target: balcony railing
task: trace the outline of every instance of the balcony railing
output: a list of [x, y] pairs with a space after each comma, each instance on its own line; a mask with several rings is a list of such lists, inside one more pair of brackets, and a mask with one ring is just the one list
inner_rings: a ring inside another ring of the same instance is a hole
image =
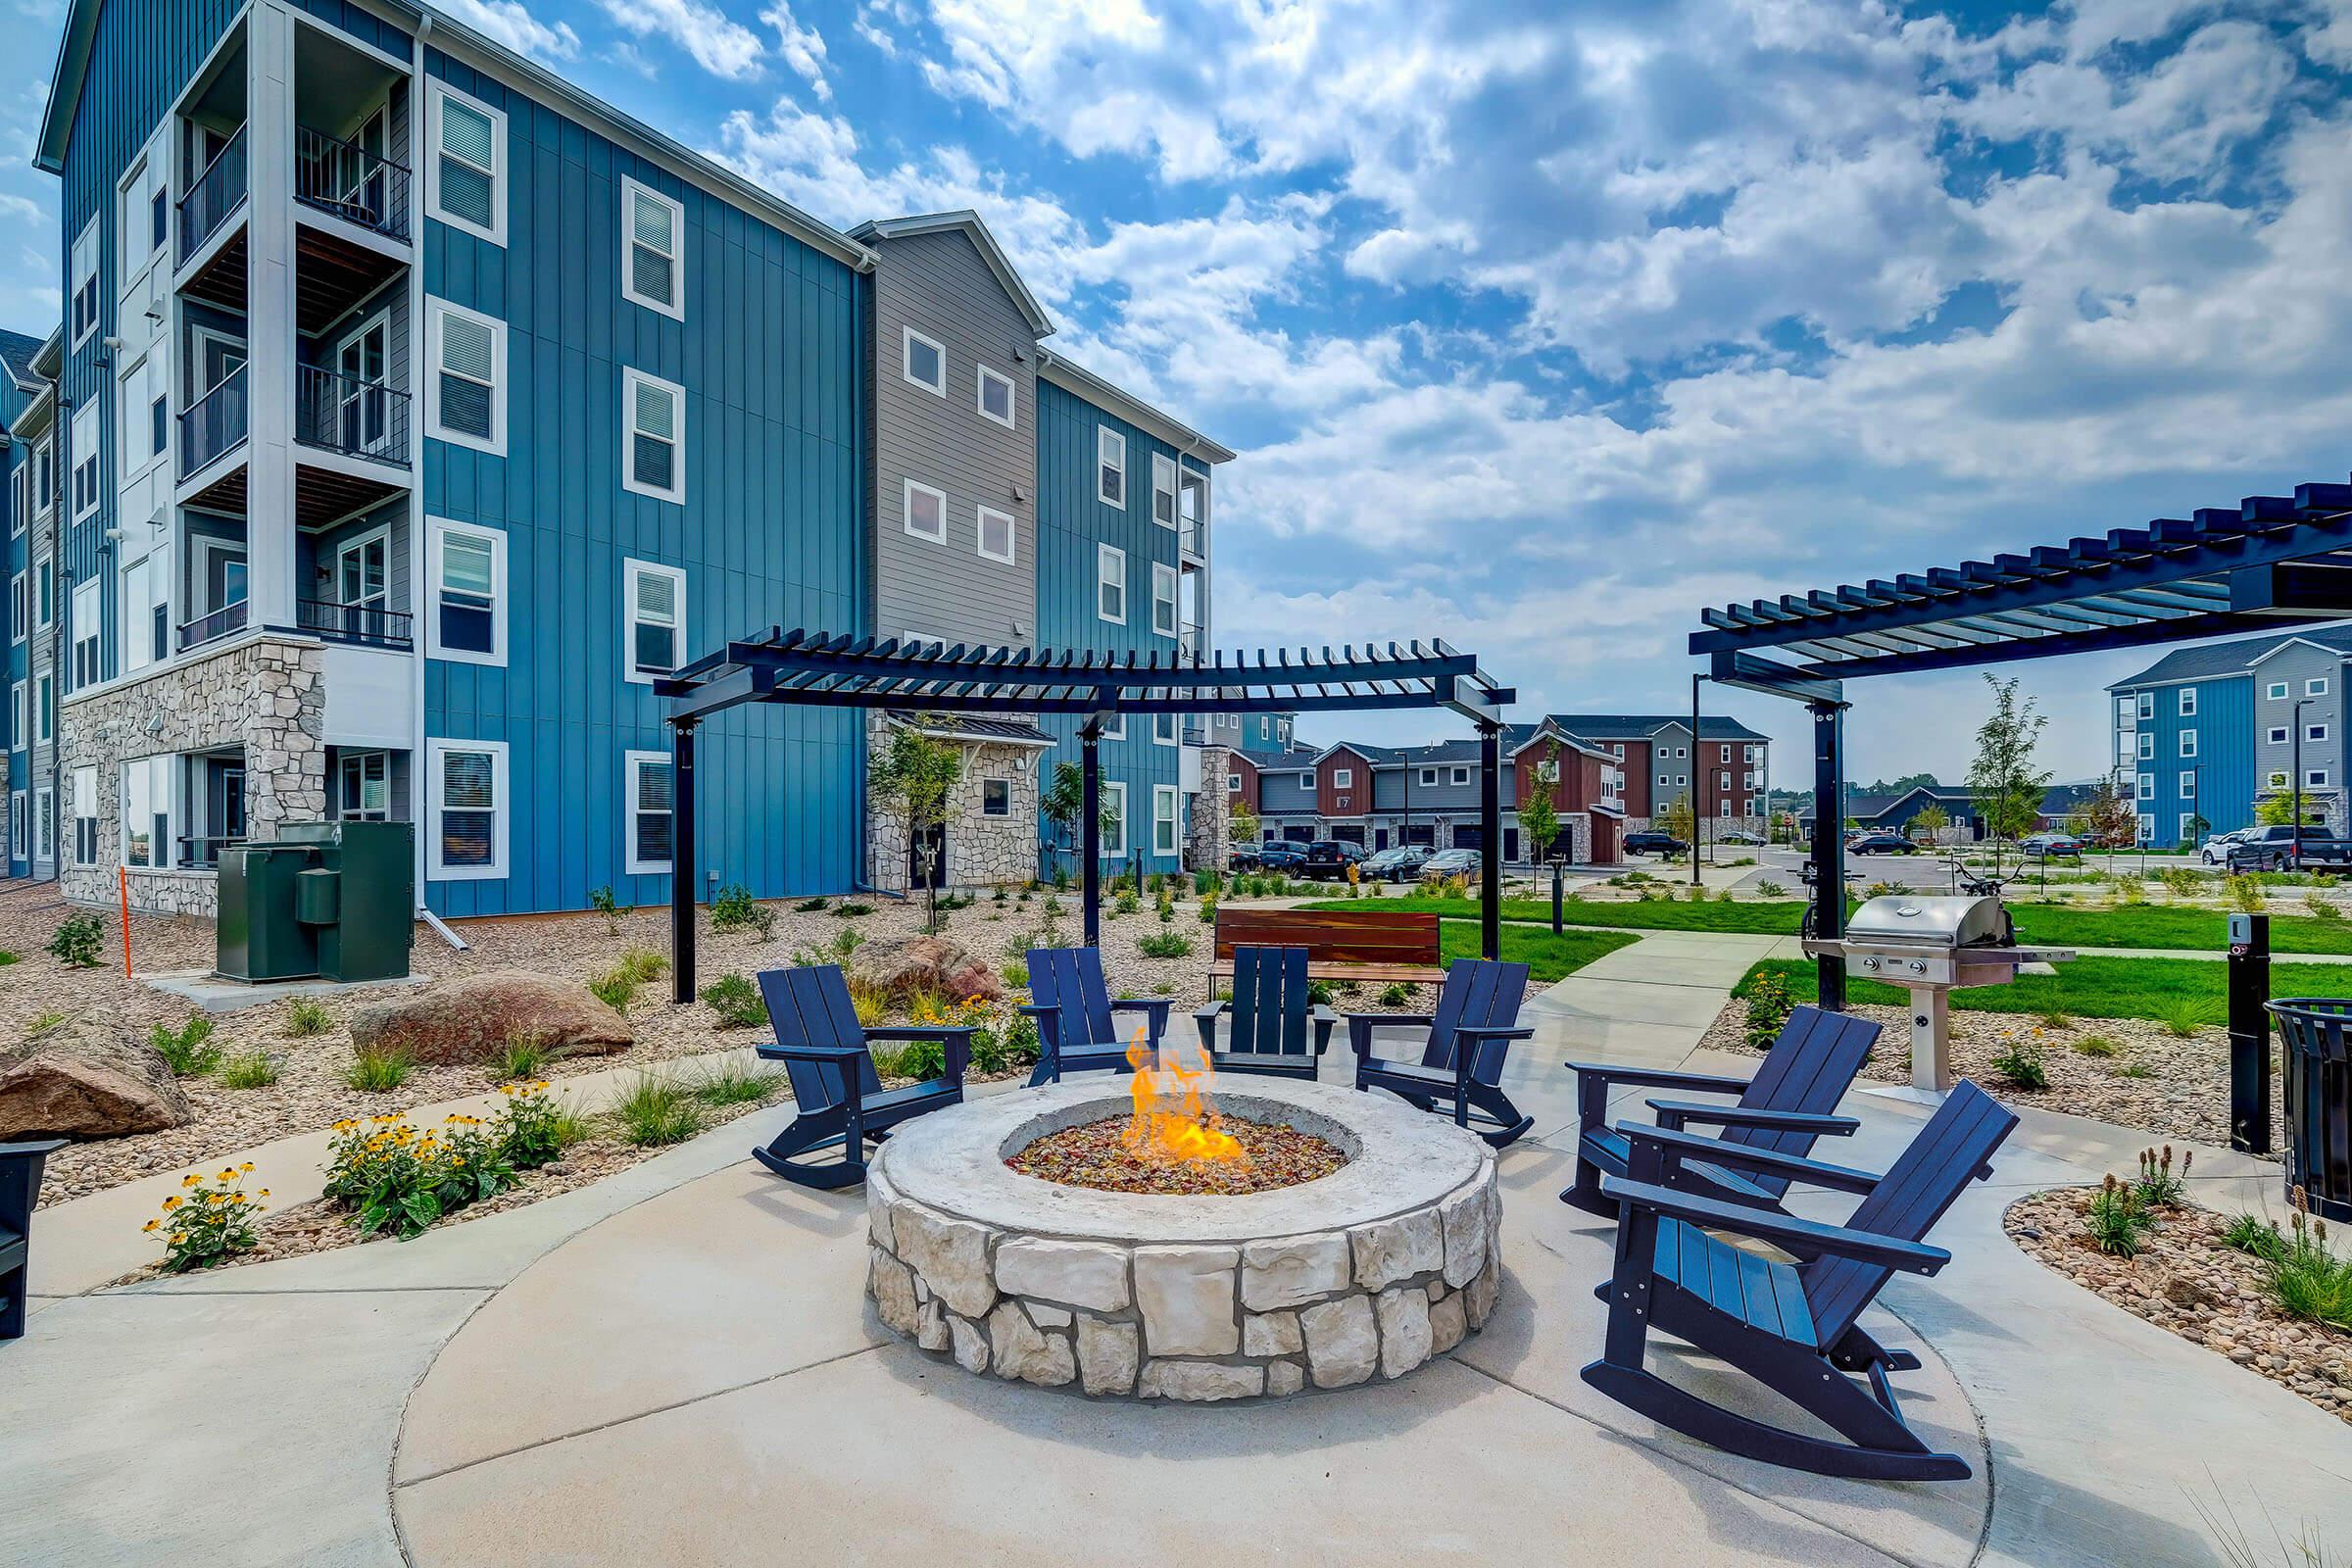
[[240, 363], [207, 393], [179, 416], [180, 433], [179, 478], [187, 479], [246, 438], [249, 424], [248, 368]]
[[248, 601], [239, 600], [180, 625], [178, 629], [178, 648], [184, 651], [223, 638], [243, 629], [248, 624]]
[[177, 263], [185, 264], [248, 196], [247, 141], [242, 126], [216, 155], [212, 162], [190, 184], [179, 200]]
[[295, 197], [305, 205], [395, 239], [409, 239], [410, 170], [388, 158], [306, 126], [296, 127]]
[[380, 382], [365, 382], [320, 366], [300, 366], [296, 372], [295, 439], [303, 444], [405, 466], [409, 461], [409, 394]]
[[1187, 519], [1179, 523], [1180, 548], [1183, 553], [1198, 558], [1205, 559], [1206, 523], [1198, 519]]
[[391, 610], [381, 606], [341, 604], [327, 601], [302, 600], [297, 602], [297, 623], [300, 630], [335, 639], [403, 650], [413, 647], [413, 617], [410, 612]]
[[217, 869], [221, 852], [227, 849], [244, 845], [248, 839], [241, 835], [202, 837], [181, 836], [176, 840], [178, 867], [185, 869]]
[[1197, 658], [1201, 652], [1203, 635], [1201, 626], [1198, 623], [1188, 621], [1180, 624], [1179, 631], [1180, 652], [1187, 658]]

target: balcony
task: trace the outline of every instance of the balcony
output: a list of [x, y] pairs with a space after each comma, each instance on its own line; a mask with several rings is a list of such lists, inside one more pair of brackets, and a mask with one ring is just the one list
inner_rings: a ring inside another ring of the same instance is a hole
[[413, 647], [413, 614], [377, 605], [349, 605], [326, 601], [303, 600], [297, 602], [297, 624], [300, 630], [330, 639], [364, 645], [406, 651]]
[[241, 362], [179, 416], [179, 478], [188, 479], [247, 438], [249, 422], [248, 367]]
[[381, 382], [362, 381], [321, 366], [301, 366], [296, 372], [295, 440], [304, 445], [403, 466], [409, 465], [409, 394]]
[[1197, 622], [1185, 621], [1179, 625], [1179, 642], [1181, 654], [1188, 659], [1198, 659], [1202, 652], [1203, 628]]
[[246, 131], [241, 126], [182, 194], [178, 204], [176, 263], [185, 265], [248, 198], [248, 165]]
[[248, 622], [248, 602], [240, 599], [179, 626], [177, 633], [177, 647], [182, 652], [225, 638], [245, 628]]
[[1207, 527], [1204, 520], [1198, 518], [1183, 518], [1179, 526], [1179, 542], [1182, 555], [1198, 560], [1205, 560]]
[[409, 240], [411, 172], [406, 167], [379, 154], [307, 126], [298, 126], [295, 133], [295, 198], [301, 204], [395, 240]]

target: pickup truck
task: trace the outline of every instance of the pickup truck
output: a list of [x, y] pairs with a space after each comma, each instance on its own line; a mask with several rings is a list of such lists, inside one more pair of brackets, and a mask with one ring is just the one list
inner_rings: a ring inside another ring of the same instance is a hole
[[[2231, 872], [2289, 869], [2298, 862], [2297, 829], [2288, 824], [2271, 824], [2254, 827], [2227, 850], [2227, 867]], [[2299, 861], [2304, 868], [2332, 872], [2352, 870], [2352, 841], [2334, 836], [2324, 826], [2306, 825], [2300, 829]]]

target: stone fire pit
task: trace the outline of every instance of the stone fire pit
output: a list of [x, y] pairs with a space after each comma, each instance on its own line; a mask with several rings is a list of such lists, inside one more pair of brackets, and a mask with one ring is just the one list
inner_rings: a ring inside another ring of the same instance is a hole
[[1018, 1174], [1003, 1161], [1045, 1134], [1127, 1111], [1127, 1080], [1091, 1073], [1085, 1080], [991, 1097], [906, 1124], [886, 1143], [868, 1174], [869, 1291], [885, 1325], [972, 1371], [1102, 1396], [1216, 1400], [1332, 1389], [1403, 1375], [1483, 1326], [1497, 1297], [1500, 1201], [1492, 1151], [1449, 1122], [1383, 1098], [1317, 1083], [1262, 1078], [1225, 1079], [1213, 1097], [1227, 1118], [1289, 1123], [1338, 1144], [1349, 1161], [1332, 1176], [1246, 1196], [1160, 1197], [1076, 1188]]

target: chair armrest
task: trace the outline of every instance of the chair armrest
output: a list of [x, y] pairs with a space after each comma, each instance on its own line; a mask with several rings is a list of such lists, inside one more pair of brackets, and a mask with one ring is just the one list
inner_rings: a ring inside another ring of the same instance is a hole
[[1217, 1020], [1230, 1004], [1225, 1002], [1213, 1002], [1196, 1009], [1194, 1015], [1200, 1045], [1204, 1052], [1214, 1054], [1217, 1028]]
[[0, 1143], [0, 1159], [15, 1158], [40, 1158], [67, 1146], [68, 1139], [45, 1139], [12, 1143]]
[[1373, 1030], [1383, 1025], [1398, 1025], [1434, 1028], [1435, 1014], [1405, 1013], [1350, 1013], [1345, 1014], [1348, 1028], [1351, 1051], [1360, 1059], [1369, 1056]]
[[1608, 1084], [1643, 1088], [1676, 1089], [1696, 1093], [1742, 1094], [1748, 1087], [1748, 1080], [1669, 1069], [1571, 1061], [1563, 1065], [1581, 1078]]
[[866, 1031], [867, 1037], [915, 1041], [937, 1040], [944, 1046], [945, 1069], [941, 1078], [960, 1089], [968, 1072], [970, 1041], [978, 1026], [877, 1026]]
[[1728, 1127], [1777, 1131], [1812, 1132], [1818, 1135], [1850, 1135], [1859, 1129], [1858, 1119], [1839, 1115], [1720, 1105], [1664, 1099], [1651, 1099], [1647, 1102], [1656, 1115], [1658, 1127], [1679, 1132], [1690, 1122]]
[[1621, 1227], [1630, 1211], [1637, 1208], [1689, 1222], [1710, 1231], [1727, 1231], [1771, 1243], [1798, 1253], [1828, 1253], [1930, 1276], [1951, 1260], [1948, 1250], [1874, 1233], [1806, 1220], [1775, 1211], [1721, 1201], [1650, 1184], [1604, 1175], [1600, 1184], [1602, 1195], [1620, 1203]]
[[1629, 1140], [1629, 1167], [1640, 1172], [1645, 1151], [1653, 1151], [1659, 1174], [1670, 1176], [1686, 1160], [1701, 1161], [1754, 1174], [1781, 1176], [1796, 1183], [1861, 1194], [1870, 1193], [1882, 1179], [1878, 1173], [1818, 1161], [1753, 1146], [1728, 1143], [1695, 1134], [1622, 1122], [1617, 1130]]
[[1314, 1054], [1318, 1058], [1327, 1053], [1333, 1032], [1339, 1020], [1339, 1015], [1327, 1004], [1314, 1004], [1310, 1010], [1310, 1022], [1313, 1030]]
[[757, 1048], [758, 1054], [774, 1059], [824, 1062], [845, 1062], [852, 1061], [867, 1054], [864, 1046], [787, 1046], [776, 1043], [763, 1043]]
[[1169, 1013], [1173, 1005], [1173, 998], [1152, 998], [1148, 999], [1116, 999], [1109, 1004], [1111, 1012], [1143, 1010], [1149, 1014], [1148, 1027], [1150, 1044], [1156, 1050], [1165, 1031]]
[[1480, 1040], [1520, 1040], [1532, 1038], [1534, 1031], [1533, 1026], [1458, 1025], [1454, 1031], [1457, 1036], [1464, 1036]]

